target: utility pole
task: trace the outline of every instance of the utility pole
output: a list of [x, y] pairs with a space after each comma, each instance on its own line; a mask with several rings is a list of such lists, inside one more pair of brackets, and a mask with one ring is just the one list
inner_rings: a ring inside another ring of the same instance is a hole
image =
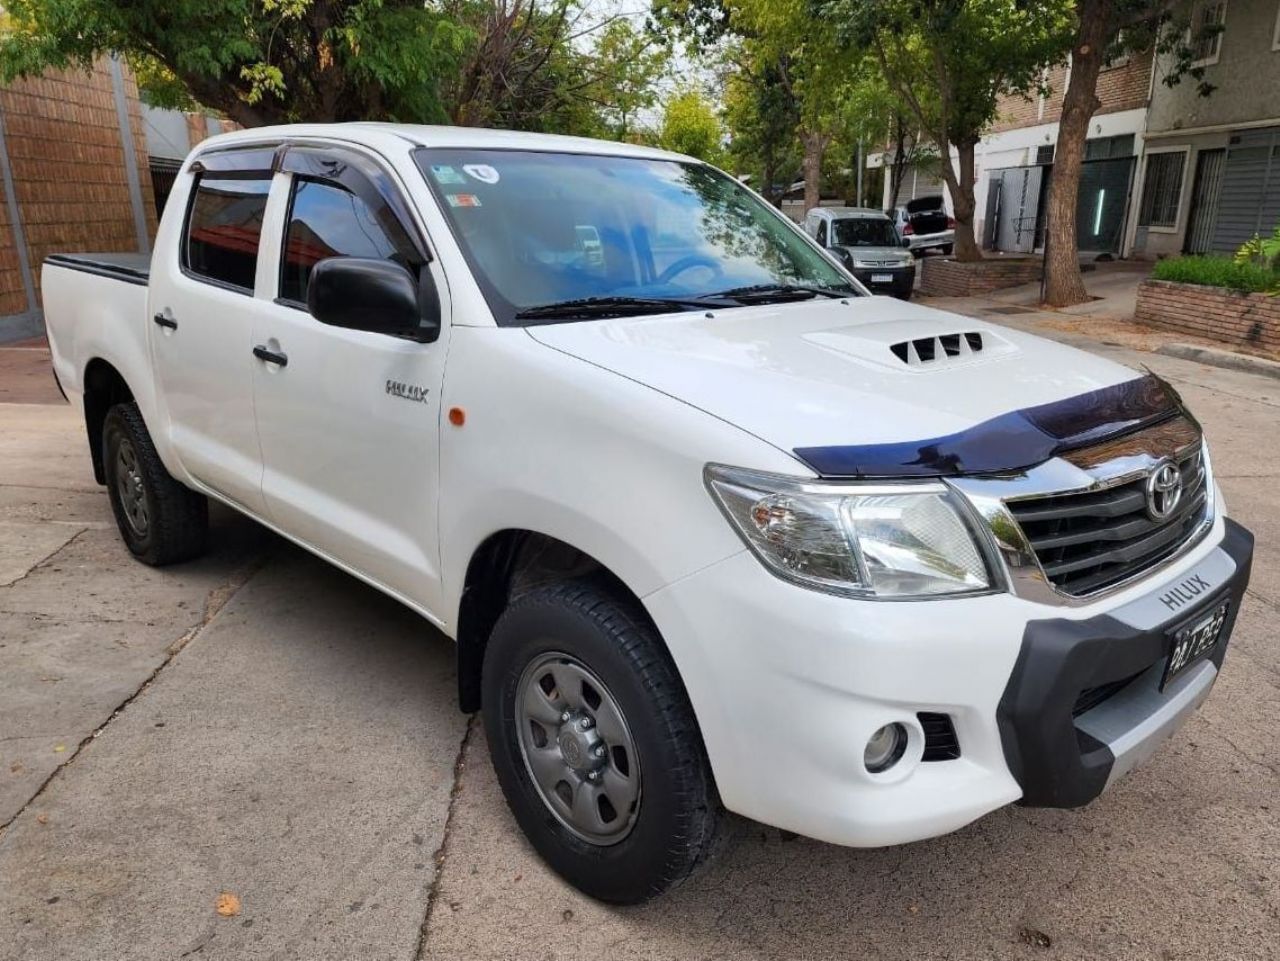
[[864, 168], [865, 164], [863, 142], [859, 140], [857, 146], [857, 165], [856, 178], [857, 206], [863, 206], [863, 182]]

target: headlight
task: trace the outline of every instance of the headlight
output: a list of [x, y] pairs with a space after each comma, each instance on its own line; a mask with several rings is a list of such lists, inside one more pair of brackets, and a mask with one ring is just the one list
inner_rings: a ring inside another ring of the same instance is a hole
[[871, 598], [931, 597], [984, 592], [992, 589], [993, 579], [968, 514], [957, 495], [942, 483], [878, 484], [817, 482], [709, 464], [704, 473], [710, 491], [748, 546], [775, 575], [800, 585], [829, 593]]

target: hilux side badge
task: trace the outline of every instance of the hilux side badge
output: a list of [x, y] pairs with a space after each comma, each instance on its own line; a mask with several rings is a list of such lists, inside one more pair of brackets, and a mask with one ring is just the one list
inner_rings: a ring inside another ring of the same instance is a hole
[[386, 380], [386, 394], [393, 396], [421, 403], [427, 403], [430, 391], [426, 388], [392, 380]]

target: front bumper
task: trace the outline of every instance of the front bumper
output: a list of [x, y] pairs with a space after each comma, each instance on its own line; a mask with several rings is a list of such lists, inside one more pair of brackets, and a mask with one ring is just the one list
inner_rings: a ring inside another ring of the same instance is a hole
[[[1179, 583], [1164, 581], [1164, 588], [1117, 609], [1082, 620], [1050, 619], [1033, 621], [1027, 624], [1019, 656], [997, 711], [1006, 760], [1023, 790], [1024, 805], [1074, 808], [1093, 800], [1103, 789], [1150, 755], [1207, 696], [1221, 666], [1251, 571], [1253, 537], [1245, 528], [1227, 519], [1221, 545], [1195, 571], [1209, 587], [1194, 586], [1198, 592], [1190, 602], [1168, 590]], [[1170, 628], [1208, 612], [1225, 598], [1230, 602], [1221, 638], [1209, 658], [1175, 679], [1163, 693], [1158, 690], [1170, 643]], [[1091, 709], [1074, 713], [1080, 695], [1125, 681], [1134, 678]]]
[[[902, 298], [908, 298], [914, 288], [916, 270], [914, 263], [905, 267], [891, 268], [868, 268], [856, 267], [851, 271], [861, 283], [875, 294], [886, 294]], [[875, 280], [887, 276], [889, 280]]]
[[934, 249], [954, 245], [954, 230], [948, 230], [930, 234], [921, 234], [907, 235], [909, 242], [908, 250], [919, 251], [927, 249]]
[[[1221, 519], [1201, 544], [1150, 577], [1093, 605], [1061, 609], [1008, 594], [904, 603], [861, 601], [825, 595], [781, 582], [744, 551], [645, 597], [645, 602], [674, 657], [693, 704], [724, 805], [737, 813], [799, 834], [850, 846], [887, 846], [947, 833], [1011, 802], [1065, 805], [1085, 803], [1146, 755], [1202, 700], [1215, 678], [1232, 625], [1229, 621], [1212, 659], [1191, 669], [1162, 695], [1154, 691], [1166, 651], [1167, 629], [1226, 593], [1233, 597], [1232, 620], [1248, 579], [1253, 539], [1243, 528]], [[861, 756], [872, 732], [893, 721], [907, 728], [909, 741], [903, 761], [880, 775], [866, 772]], [[926, 761], [924, 712], [949, 716], [961, 750], [957, 759]], [[1144, 671], [1142, 676], [1088, 713], [1071, 716], [1081, 690]], [[1196, 574], [1213, 584], [1201, 600], [1171, 614], [1160, 597]]]

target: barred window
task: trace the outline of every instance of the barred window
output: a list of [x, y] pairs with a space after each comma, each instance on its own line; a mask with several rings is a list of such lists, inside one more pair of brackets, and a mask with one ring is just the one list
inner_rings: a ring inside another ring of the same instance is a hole
[[1176, 228], [1186, 153], [1181, 151], [1148, 154], [1139, 223], [1143, 226]]

